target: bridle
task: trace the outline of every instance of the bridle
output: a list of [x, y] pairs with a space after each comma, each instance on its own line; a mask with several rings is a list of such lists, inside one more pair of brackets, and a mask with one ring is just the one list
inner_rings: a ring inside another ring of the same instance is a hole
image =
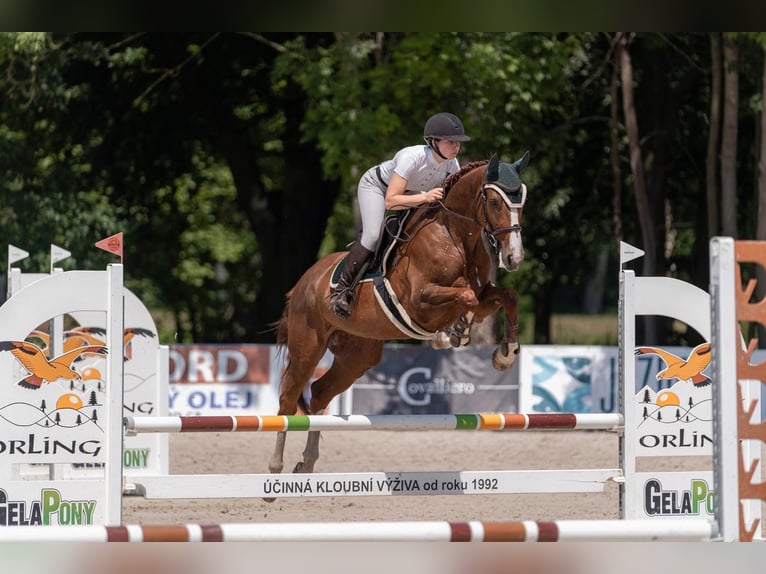
[[470, 217], [455, 211], [446, 206], [442, 200], [437, 202], [441, 208], [449, 215], [468, 221], [481, 228], [485, 239], [494, 251], [498, 252], [498, 236], [508, 233], [521, 233], [522, 227], [519, 223], [515, 223], [509, 226], [494, 229], [490, 227], [487, 209], [487, 189], [491, 189], [497, 192], [509, 207], [512, 214], [515, 210], [518, 213], [523, 207], [525, 203], [527, 195], [527, 188], [522, 182], [521, 187], [521, 198], [519, 202], [514, 202], [508, 194], [517, 190], [509, 190], [500, 184], [492, 182], [482, 184], [481, 192], [477, 196], [476, 201], [481, 203], [484, 222], [483, 224], [476, 218]]

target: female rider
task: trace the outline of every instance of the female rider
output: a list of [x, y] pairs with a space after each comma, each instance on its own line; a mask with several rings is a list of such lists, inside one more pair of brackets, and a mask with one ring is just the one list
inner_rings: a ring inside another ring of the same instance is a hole
[[442, 112], [429, 117], [424, 128], [424, 137], [426, 144], [406, 147], [398, 151], [393, 158], [370, 168], [363, 174], [358, 185], [358, 199], [362, 222], [361, 237], [352, 244], [337, 285], [331, 294], [330, 307], [335, 314], [343, 318], [349, 317], [353, 309], [355, 286], [365, 271], [379, 244], [386, 210], [404, 210], [443, 199], [443, 188], [439, 186], [447, 176], [458, 171], [460, 167], [456, 158], [460, 151], [460, 143], [471, 139], [466, 135], [460, 118], [450, 113]]

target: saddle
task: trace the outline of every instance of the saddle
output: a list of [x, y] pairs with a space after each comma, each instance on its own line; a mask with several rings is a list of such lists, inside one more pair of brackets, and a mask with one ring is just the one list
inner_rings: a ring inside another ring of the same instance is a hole
[[[408, 241], [411, 234], [405, 229], [412, 214], [417, 209], [410, 209], [394, 212], [386, 216], [383, 225], [380, 242], [364, 274], [358, 283], [369, 281], [385, 276], [388, 270], [395, 265], [395, 259], [396, 247], [401, 243]], [[332, 273], [331, 284], [332, 288], [336, 285], [346, 261], [346, 255], [338, 263]]]
[[[423, 210], [415, 209], [403, 210], [389, 215], [384, 219], [382, 238], [366, 272], [357, 282], [357, 286], [364, 282], [373, 282], [374, 293], [380, 307], [392, 322], [403, 333], [410, 338], [424, 340], [433, 340], [436, 334], [423, 328], [410, 318], [399, 302], [386, 277], [387, 271], [395, 266], [398, 245], [408, 241], [417, 230], [434, 216], [438, 208], [430, 207]], [[337, 264], [331, 276], [331, 286], [333, 289], [338, 282], [347, 257], [346, 255]], [[412, 213], [418, 213], [417, 218]]]

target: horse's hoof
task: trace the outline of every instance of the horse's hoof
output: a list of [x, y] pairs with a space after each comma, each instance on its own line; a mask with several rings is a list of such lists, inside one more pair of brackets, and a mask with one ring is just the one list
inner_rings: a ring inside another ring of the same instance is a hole
[[305, 472], [304, 468], [305, 468], [304, 462], [301, 461], [296, 464], [292, 472], [295, 473], [303, 473]]
[[264, 498], [262, 499], [264, 502], [271, 503], [273, 502], [277, 499], [275, 498]]
[[504, 342], [493, 353], [492, 361], [493, 367], [497, 370], [502, 371], [507, 370], [513, 366], [520, 351], [520, 347], [518, 343], [510, 343]]

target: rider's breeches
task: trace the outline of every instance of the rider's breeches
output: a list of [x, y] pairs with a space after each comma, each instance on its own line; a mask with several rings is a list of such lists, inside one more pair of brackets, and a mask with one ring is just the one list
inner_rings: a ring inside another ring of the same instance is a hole
[[362, 235], [361, 242], [362, 246], [372, 252], [375, 252], [381, 237], [382, 230], [385, 213], [385, 191], [382, 191], [379, 186], [374, 185], [368, 178], [368, 174], [362, 177], [358, 187], [358, 200], [362, 223]]

